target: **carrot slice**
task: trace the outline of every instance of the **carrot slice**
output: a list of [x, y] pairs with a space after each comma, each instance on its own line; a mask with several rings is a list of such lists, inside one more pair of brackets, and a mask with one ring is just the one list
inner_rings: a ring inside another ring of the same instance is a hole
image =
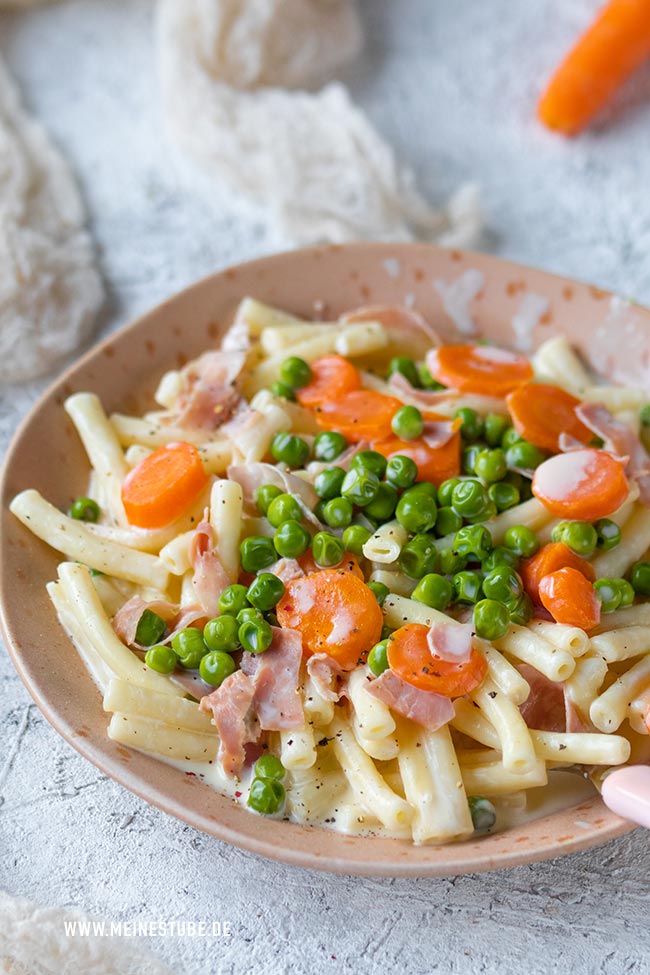
[[316, 408], [315, 414], [318, 425], [324, 429], [340, 431], [350, 442], [358, 442], [375, 438], [383, 439], [392, 435], [391, 420], [403, 403], [395, 398], [370, 389], [360, 389], [349, 392], [337, 399], [329, 399]]
[[424, 441], [403, 441], [396, 437], [372, 442], [370, 447], [388, 459], [396, 455], [406, 456], [413, 460], [418, 467], [418, 481], [429, 481], [437, 486], [447, 479], [457, 476], [460, 472], [461, 460], [461, 442], [460, 435], [457, 431], [445, 444], [436, 448], [429, 447]]
[[566, 567], [543, 577], [539, 587], [539, 593], [542, 604], [551, 614], [556, 622], [578, 627], [588, 631], [599, 624], [601, 607], [593, 586], [584, 575], [574, 568]]
[[[364, 579], [364, 575], [354, 554], [346, 551], [340, 564], [334, 568], [338, 570], [348, 571], [358, 576], [359, 578]], [[298, 563], [305, 574], [310, 574], [321, 571], [320, 567], [316, 564], [313, 558], [313, 553], [310, 547], [303, 555], [298, 558]]]
[[520, 386], [531, 381], [534, 374], [530, 362], [524, 357], [503, 349], [480, 345], [451, 345], [432, 350], [427, 357], [427, 365], [433, 377], [442, 384], [458, 391], [500, 397], [504, 396]]
[[535, 471], [532, 486], [533, 493], [553, 515], [563, 518], [593, 521], [612, 514], [624, 503], [629, 494], [629, 487], [622, 462], [603, 450], [591, 449], [580, 449], [552, 457], [542, 463]]
[[487, 672], [487, 663], [479, 651], [473, 650], [469, 661], [461, 663], [451, 663], [432, 654], [427, 641], [428, 627], [421, 624], [409, 623], [392, 633], [388, 642], [387, 657], [390, 669], [406, 682], [420, 689], [437, 693], [450, 698], [460, 697], [470, 692], [482, 682]]
[[539, 447], [557, 453], [560, 449], [559, 440], [560, 434], [565, 433], [585, 444], [591, 441], [593, 434], [580, 420], [575, 412], [581, 401], [558, 386], [539, 383], [531, 383], [520, 387], [508, 395], [506, 400], [514, 428], [520, 436]]
[[539, 588], [541, 581], [544, 577], [564, 568], [571, 568], [579, 572], [588, 580], [593, 581], [595, 577], [594, 569], [590, 563], [578, 555], [564, 543], [559, 542], [546, 544], [533, 556], [522, 561], [519, 570], [525, 590], [534, 602], [540, 604]]
[[541, 99], [538, 108], [539, 119], [550, 128], [572, 136], [583, 128], [606, 103], [627, 77], [635, 71], [650, 53], [650, 5], [647, 0], [610, 0], [591, 27], [584, 34], [555, 73]]
[[311, 363], [312, 379], [309, 384], [296, 391], [296, 396], [300, 404], [309, 408], [319, 407], [325, 401], [334, 401], [345, 394], [361, 387], [361, 377], [357, 368], [344, 357], [337, 355], [329, 355], [316, 360]]
[[341, 569], [326, 569], [290, 582], [276, 609], [279, 625], [301, 631], [305, 656], [323, 652], [332, 657], [346, 670], [352, 669], [364, 661], [369, 651], [380, 639], [383, 622], [383, 614], [374, 594], [355, 573]]
[[129, 473], [123, 482], [121, 494], [126, 516], [130, 524], [142, 528], [160, 528], [175, 520], [188, 508], [206, 486], [208, 482], [197, 448], [188, 442], [174, 442], [161, 447], [148, 456]]

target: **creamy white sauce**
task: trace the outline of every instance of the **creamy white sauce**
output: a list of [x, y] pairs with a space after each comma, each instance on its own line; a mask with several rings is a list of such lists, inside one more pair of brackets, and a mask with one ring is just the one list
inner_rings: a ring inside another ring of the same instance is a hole
[[542, 463], [536, 470], [535, 483], [542, 494], [550, 498], [557, 498], [566, 497], [580, 488], [589, 480], [593, 452], [589, 450], [575, 450], [563, 454], [559, 454]]

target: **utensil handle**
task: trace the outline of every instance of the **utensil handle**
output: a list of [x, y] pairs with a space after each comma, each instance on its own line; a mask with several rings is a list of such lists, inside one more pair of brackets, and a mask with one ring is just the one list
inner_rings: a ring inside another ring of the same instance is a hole
[[602, 796], [605, 803], [613, 812], [640, 825], [650, 829], [650, 766], [638, 765], [621, 768], [611, 773], [604, 778], [602, 785]]

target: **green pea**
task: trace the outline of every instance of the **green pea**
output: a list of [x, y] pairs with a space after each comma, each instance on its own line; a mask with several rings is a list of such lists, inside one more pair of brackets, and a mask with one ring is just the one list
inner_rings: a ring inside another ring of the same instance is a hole
[[376, 581], [372, 581], [368, 583], [368, 588], [372, 591], [376, 598], [379, 605], [382, 606], [385, 599], [390, 593], [390, 589], [383, 583]]
[[266, 484], [256, 489], [254, 493], [255, 504], [262, 515], [266, 515], [271, 502], [276, 498], [282, 495], [281, 489], [272, 484]]
[[224, 681], [228, 677], [234, 673], [237, 668], [237, 665], [230, 654], [222, 651], [211, 651], [202, 658], [199, 665], [199, 673], [201, 678], [207, 683], [215, 687], [219, 687]]
[[438, 489], [438, 501], [439, 505], [444, 507], [452, 505], [452, 497], [453, 491], [457, 485], [461, 483], [460, 478], [453, 478], [443, 481]]
[[74, 501], [70, 509], [70, 517], [76, 520], [80, 520], [95, 523], [98, 521], [100, 514], [100, 508], [96, 501], [90, 498], [83, 497]]
[[442, 575], [435, 573], [430, 573], [421, 578], [412, 595], [413, 599], [439, 611], [444, 612], [451, 603], [454, 597], [454, 588], [451, 582]]
[[203, 629], [203, 639], [209, 651], [233, 652], [239, 648], [238, 632], [239, 626], [234, 616], [230, 615], [223, 615], [210, 620]]
[[270, 754], [264, 754], [255, 762], [253, 770], [256, 777], [281, 781], [286, 774], [286, 770], [281, 761], [277, 756]]
[[385, 457], [377, 451], [369, 450], [363, 450], [355, 454], [350, 463], [350, 468], [366, 471], [370, 471], [380, 479], [384, 476], [387, 468], [387, 461]]
[[395, 629], [391, 627], [386, 624], [382, 626], [381, 636], [381, 640], [387, 640], [391, 636]]
[[496, 813], [494, 805], [487, 799], [482, 797], [473, 796], [468, 798], [468, 803], [473, 824], [475, 831], [481, 831], [488, 830], [494, 826], [496, 822]]
[[464, 518], [479, 516], [486, 510], [488, 499], [484, 488], [480, 481], [473, 479], [466, 479], [458, 482], [453, 489], [451, 496], [451, 505], [456, 512]]
[[166, 629], [166, 623], [159, 615], [149, 609], [145, 609], [142, 614], [138, 622], [135, 635], [135, 642], [143, 646], [149, 647], [157, 643], [163, 635]]
[[376, 676], [380, 676], [389, 666], [387, 656], [388, 640], [384, 639], [373, 647], [368, 656], [368, 666], [371, 672]]
[[270, 450], [273, 457], [277, 462], [281, 462], [286, 464], [292, 468], [302, 468], [309, 458], [310, 450], [308, 443], [303, 439], [296, 435], [285, 433], [278, 433], [273, 437]]
[[272, 395], [276, 397], [285, 399], [289, 401], [295, 401], [296, 399], [295, 393], [292, 387], [281, 381], [274, 381], [269, 388]]
[[499, 512], [506, 510], [519, 504], [520, 500], [520, 493], [517, 487], [501, 480], [500, 482], [492, 484], [488, 487], [488, 499], [493, 502]]
[[596, 522], [595, 527], [598, 536], [597, 547], [600, 551], [609, 551], [621, 543], [621, 531], [618, 525], [612, 519], [604, 518]]
[[349, 526], [352, 520], [353, 514], [353, 507], [351, 503], [348, 499], [342, 497], [338, 497], [326, 502], [323, 508], [323, 521], [330, 527], [337, 529]]
[[434, 484], [428, 481], [422, 481], [413, 485], [409, 490], [410, 496], [422, 495], [432, 499], [437, 502], [438, 496], [437, 490]]
[[314, 515], [320, 522], [324, 522], [323, 510], [326, 502], [320, 500], [315, 506], [313, 510]]
[[249, 606], [240, 611], [236, 616], [236, 620], [240, 627], [245, 622], [252, 620], [258, 620], [263, 619], [263, 615], [260, 610]]
[[410, 488], [403, 493], [398, 502], [395, 511], [395, 518], [408, 532], [419, 533], [427, 532], [435, 526], [437, 515], [437, 506], [434, 499], [416, 488]]
[[293, 356], [284, 360], [280, 367], [280, 378], [283, 383], [293, 389], [299, 389], [309, 384], [313, 378], [313, 374], [309, 364], [299, 357]]
[[301, 506], [291, 494], [283, 493], [273, 499], [268, 507], [266, 515], [270, 523], [274, 528], [278, 528], [282, 523], [288, 520], [301, 521], [303, 513]]
[[523, 590], [521, 578], [509, 565], [499, 565], [487, 574], [483, 580], [483, 592], [488, 599], [495, 600], [505, 603], [520, 596]]
[[546, 458], [546, 454], [536, 446], [523, 440], [521, 440], [508, 447], [505, 454], [505, 458], [508, 468], [516, 468], [522, 470], [535, 470]]
[[492, 547], [492, 539], [488, 530], [480, 525], [462, 527], [456, 534], [453, 545], [454, 550], [459, 554], [468, 558], [473, 557], [473, 560], [480, 561], [488, 556]]
[[351, 525], [344, 530], [342, 539], [345, 549], [355, 555], [359, 556], [363, 556], [363, 547], [370, 538], [372, 533], [367, 529], [360, 525]]
[[596, 530], [590, 523], [583, 521], [562, 521], [552, 529], [552, 542], [562, 542], [582, 557], [589, 558], [596, 549], [598, 538]]
[[531, 598], [524, 592], [516, 598], [505, 601], [510, 615], [510, 619], [512, 623], [522, 626], [526, 626], [532, 618], [534, 613], [534, 609]]
[[345, 548], [342, 540], [326, 532], [319, 532], [313, 537], [312, 544], [312, 548], [314, 560], [318, 566], [325, 567], [331, 567], [340, 564], [345, 554]]
[[461, 457], [461, 468], [463, 473], [470, 476], [476, 474], [476, 462], [482, 450], [481, 446], [475, 444], [471, 444], [463, 449]]
[[488, 573], [498, 566], [507, 565], [516, 570], [520, 560], [518, 555], [513, 551], [503, 546], [497, 546], [487, 557], [482, 563], [482, 569], [484, 573]]
[[507, 472], [507, 466], [504, 452], [499, 447], [491, 450], [484, 450], [479, 453], [474, 464], [474, 469], [477, 476], [484, 482], [490, 484], [501, 481]]
[[376, 498], [365, 508], [364, 512], [366, 516], [380, 523], [384, 523], [392, 518], [398, 501], [398, 497], [396, 489], [386, 482], [380, 482]]
[[603, 613], [608, 613], [614, 611], [619, 608], [622, 592], [616, 584], [617, 580], [606, 578], [601, 578], [595, 581], [594, 586], [595, 593], [601, 604], [601, 609]]
[[280, 782], [274, 779], [260, 778], [255, 777], [251, 784], [247, 803], [250, 808], [259, 813], [269, 815], [277, 813], [281, 808], [285, 800], [286, 794], [284, 787]]
[[464, 603], [476, 603], [480, 597], [482, 578], [478, 572], [468, 570], [459, 572], [454, 575], [453, 582], [457, 601]]
[[483, 434], [486, 441], [490, 447], [495, 447], [501, 444], [502, 438], [509, 425], [506, 418], [498, 414], [490, 413], [485, 417]]
[[492, 519], [496, 516], [497, 512], [496, 505], [492, 501], [488, 499], [484, 509], [476, 515], [472, 516], [466, 516], [465, 521], [473, 525], [483, 523]]
[[277, 557], [273, 542], [272, 540], [263, 536], [250, 536], [240, 542], [240, 556], [242, 568], [247, 572], [254, 574], [266, 568], [275, 562]]
[[261, 611], [266, 612], [274, 608], [284, 594], [285, 590], [283, 582], [274, 574], [264, 572], [259, 574], [249, 587], [247, 593], [247, 597], [250, 604]]
[[422, 435], [424, 428], [424, 421], [421, 413], [417, 407], [410, 405], [405, 405], [398, 409], [392, 419], [391, 426], [394, 434], [403, 440], [408, 441], [416, 439]]
[[89, 569], [89, 573], [92, 578], [104, 576], [106, 574], [98, 570], [91, 567]]
[[439, 551], [439, 569], [442, 574], [447, 575], [454, 575], [465, 568], [468, 560], [466, 556], [461, 556], [450, 547], [446, 547]]
[[228, 614], [235, 616], [243, 609], [248, 607], [247, 592], [247, 587], [240, 584], [233, 584], [225, 588], [218, 600], [219, 612], [222, 614]]
[[641, 595], [650, 595], [650, 562], [638, 561], [632, 567], [630, 575], [630, 580], [635, 592]]
[[244, 650], [254, 654], [260, 654], [266, 651], [269, 647], [273, 639], [273, 632], [270, 624], [265, 619], [248, 619], [240, 625], [239, 632], [239, 641]]
[[265, 617], [266, 621], [273, 627], [279, 627], [280, 625], [277, 616], [274, 612], [266, 612]]
[[411, 578], [420, 579], [427, 574], [436, 571], [438, 556], [433, 538], [426, 534], [417, 534], [402, 547], [399, 559], [399, 564], [402, 571]]
[[308, 530], [297, 521], [289, 520], [282, 523], [277, 529], [273, 538], [273, 544], [277, 553], [282, 557], [297, 559], [306, 552], [311, 543], [311, 536]]
[[501, 440], [501, 446], [505, 451], [515, 444], [523, 441], [523, 439], [512, 426], [508, 426], [503, 433]]
[[201, 659], [208, 651], [203, 639], [203, 634], [200, 629], [193, 627], [188, 627], [175, 635], [172, 639], [172, 647], [178, 656], [183, 667], [187, 669], [198, 669]]
[[635, 591], [631, 583], [624, 579], [620, 578], [613, 580], [620, 595], [619, 607], [622, 608], [628, 607], [634, 603], [635, 595]]
[[640, 421], [642, 426], [646, 427], [650, 426], [650, 404], [645, 404], [640, 411]]
[[388, 377], [397, 372], [404, 376], [413, 387], [419, 388], [421, 384], [418, 369], [413, 359], [406, 357], [396, 357], [390, 360], [388, 368]]
[[454, 412], [454, 419], [459, 418], [462, 420], [460, 429], [461, 435], [466, 441], [474, 441], [479, 439], [483, 432], [483, 421], [476, 411], [467, 407], [461, 407]]
[[173, 672], [178, 664], [178, 656], [174, 650], [170, 647], [165, 645], [158, 645], [149, 648], [146, 652], [144, 659], [147, 667], [159, 673], [165, 674], [169, 674]]
[[481, 600], [475, 605], [473, 613], [473, 625], [478, 637], [492, 641], [497, 640], [504, 636], [510, 627], [510, 613], [507, 606], [502, 602], [487, 598]]
[[340, 493], [349, 500], [352, 504], [362, 508], [371, 503], [377, 496], [380, 482], [378, 477], [370, 471], [351, 468], [347, 473], [342, 483]]
[[326, 431], [318, 434], [315, 438], [313, 446], [315, 458], [320, 461], [329, 462], [333, 461], [343, 453], [348, 445], [346, 438], [340, 432], [330, 431]]
[[426, 389], [434, 391], [444, 389], [443, 385], [433, 378], [429, 369], [426, 365], [423, 363], [418, 365], [418, 372], [421, 386]]
[[330, 500], [340, 495], [341, 489], [346, 473], [344, 469], [337, 466], [333, 466], [324, 469], [318, 473], [314, 481], [314, 488], [318, 497], [322, 500]]
[[418, 475], [418, 471], [417, 464], [410, 458], [403, 455], [395, 455], [388, 461], [385, 474], [386, 481], [396, 488], [400, 489], [404, 489], [408, 488], [414, 484]]
[[436, 523], [435, 527], [437, 535], [441, 537], [457, 532], [462, 527], [463, 521], [462, 517], [449, 506], [438, 508]]
[[505, 546], [516, 554], [521, 557], [529, 557], [533, 555], [538, 551], [540, 544], [534, 531], [527, 526], [518, 525], [510, 527], [505, 533], [504, 540]]
[[515, 471], [508, 471], [508, 472], [503, 480], [503, 482], [511, 485], [517, 488], [521, 495], [525, 487], [530, 487], [530, 480], [523, 477], [523, 475]]

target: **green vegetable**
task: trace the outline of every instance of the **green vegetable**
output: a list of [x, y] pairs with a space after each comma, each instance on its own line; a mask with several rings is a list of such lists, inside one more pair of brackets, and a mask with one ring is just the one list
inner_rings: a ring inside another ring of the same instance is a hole
[[456, 410], [454, 414], [454, 419], [461, 418], [461, 423], [460, 432], [464, 440], [469, 441], [474, 441], [479, 439], [483, 432], [483, 421], [476, 411], [467, 407], [463, 407]]
[[343, 541], [335, 536], [323, 531], [318, 533], [313, 537], [312, 544], [312, 548], [314, 560], [318, 566], [325, 567], [331, 567], [340, 564], [344, 556], [345, 550]]
[[257, 812], [268, 815], [277, 813], [284, 803], [286, 794], [283, 785], [275, 779], [261, 778], [256, 777], [252, 781], [247, 802], [248, 806]]
[[347, 448], [348, 444], [346, 439], [341, 433], [333, 431], [319, 433], [315, 438], [313, 447], [315, 458], [320, 461], [330, 462], [336, 459]]
[[428, 531], [435, 526], [437, 515], [437, 509], [436, 500], [420, 490], [416, 486], [408, 489], [403, 493], [398, 502], [395, 511], [395, 516], [398, 522], [409, 532], [420, 533]]
[[247, 593], [247, 597], [250, 604], [261, 611], [266, 612], [274, 608], [284, 594], [285, 590], [283, 582], [274, 574], [264, 572], [259, 574], [249, 587]]
[[488, 499], [484, 488], [480, 481], [473, 479], [466, 479], [458, 482], [453, 489], [451, 496], [451, 506], [462, 518], [470, 518], [481, 515], [487, 507]]
[[313, 378], [313, 374], [309, 364], [299, 357], [293, 356], [284, 360], [280, 367], [280, 377], [281, 381], [292, 389], [299, 389], [309, 384]]
[[310, 450], [308, 443], [299, 436], [286, 433], [277, 433], [273, 438], [270, 449], [273, 457], [276, 461], [285, 463], [292, 468], [302, 468], [309, 458]]
[[383, 583], [376, 581], [372, 581], [368, 583], [368, 588], [372, 591], [376, 598], [379, 605], [382, 606], [385, 599], [390, 593], [390, 589]]
[[404, 376], [413, 387], [420, 388], [420, 376], [416, 365], [413, 359], [406, 357], [396, 357], [390, 360], [388, 368], [388, 376], [390, 377], [393, 373], [398, 372]]
[[468, 802], [474, 828], [477, 831], [487, 830], [493, 827], [496, 822], [496, 812], [492, 803], [488, 799], [481, 797], [473, 796], [468, 798]]
[[290, 520], [282, 523], [277, 529], [273, 538], [273, 544], [279, 556], [286, 558], [298, 558], [306, 552], [311, 543], [311, 536], [308, 530], [297, 521]]
[[488, 599], [500, 601], [504, 603], [518, 598], [523, 590], [521, 578], [514, 569], [507, 565], [498, 565], [483, 578], [483, 592]]
[[266, 515], [270, 523], [274, 528], [278, 528], [282, 523], [288, 520], [301, 521], [303, 513], [301, 506], [291, 494], [283, 493], [273, 499], [269, 504]]
[[490, 413], [485, 417], [484, 424], [484, 439], [490, 447], [495, 447], [500, 445], [504, 434], [508, 427], [508, 422], [506, 418], [498, 414]]
[[95, 523], [98, 521], [100, 514], [100, 508], [96, 501], [90, 498], [83, 497], [74, 501], [70, 509], [70, 517], [76, 520], [80, 520]]
[[532, 601], [526, 592], [516, 598], [506, 601], [506, 605], [509, 611], [511, 622], [521, 626], [526, 626], [533, 617], [534, 609]]
[[387, 640], [395, 630], [391, 627], [386, 624], [383, 624], [381, 632], [381, 640]]
[[632, 567], [630, 575], [630, 580], [635, 592], [642, 595], [650, 595], [650, 562], [638, 561]]
[[478, 525], [462, 527], [456, 534], [453, 545], [454, 550], [459, 554], [468, 558], [473, 556], [475, 560], [480, 561], [488, 556], [492, 548], [492, 539], [488, 530], [482, 526]]
[[283, 398], [289, 401], [295, 401], [296, 397], [293, 388], [285, 383], [280, 381], [277, 381], [272, 383], [269, 389], [272, 395], [279, 398]]
[[476, 603], [480, 597], [482, 580], [481, 574], [475, 571], [466, 571], [459, 572], [454, 575], [453, 582], [457, 601], [464, 603]]
[[488, 492], [488, 499], [493, 502], [499, 512], [506, 510], [520, 503], [520, 493], [517, 487], [504, 481], [489, 485]]
[[250, 606], [243, 609], [237, 614], [236, 619], [237, 623], [241, 626], [245, 622], [252, 620], [258, 620], [263, 619], [263, 615], [260, 610]]
[[286, 774], [286, 770], [281, 761], [277, 756], [270, 754], [264, 754], [255, 763], [253, 769], [255, 776], [263, 779], [282, 780]]
[[371, 503], [377, 496], [380, 482], [378, 477], [370, 471], [351, 468], [347, 473], [342, 483], [340, 493], [349, 500], [352, 504], [362, 508]]
[[438, 489], [438, 502], [440, 506], [451, 506], [452, 502], [452, 497], [453, 491], [457, 485], [461, 483], [460, 478], [452, 478], [442, 482]]
[[326, 502], [323, 507], [323, 521], [333, 529], [344, 528], [350, 525], [353, 515], [353, 507], [351, 503], [348, 499], [341, 497], [337, 497]]
[[145, 609], [142, 614], [138, 622], [135, 635], [135, 642], [143, 646], [149, 647], [157, 643], [163, 635], [166, 629], [166, 623], [159, 615], [149, 609]]
[[209, 651], [215, 651], [231, 653], [239, 648], [238, 631], [239, 625], [233, 615], [223, 615], [210, 620], [203, 629], [203, 639]]
[[505, 451], [515, 444], [523, 441], [523, 437], [520, 436], [512, 426], [508, 426], [503, 433], [501, 440], [501, 446]]
[[482, 569], [484, 573], [488, 573], [498, 566], [507, 565], [515, 569], [519, 566], [519, 556], [511, 550], [503, 546], [497, 546], [487, 557], [482, 564]]
[[422, 495], [432, 499], [437, 502], [438, 494], [435, 485], [427, 481], [423, 481], [415, 484], [409, 489], [411, 496]]
[[371, 472], [381, 479], [385, 474], [387, 466], [387, 461], [385, 457], [377, 451], [369, 450], [363, 450], [355, 454], [350, 463], [350, 467], [356, 469]]
[[172, 673], [175, 669], [178, 663], [178, 657], [174, 650], [170, 647], [165, 645], [158, 645], [149, 648], [146, 653], [144, 659], [147, 667], [159, 673], [166, 674]]
[[584, 521], [561, 521], [552, 529], [552, 542], [563, 542], [577, 554], [588, 559], [596, 549], [598, 538], [597, 530], [589, 523]]
[[462, 517], [450, 506], [446, 506], [438, 509], [437, 517], [435, 526], [436, 534], [440, 537], [455, 533], [462, 527], [463, 521]]
[[396, 489], [388, 483], [382, 481], [379, 485], [376, 497], [366, 507], [364, 512], [366, 516], [380, 523], [386, 522], [392, 518], [398, 501], [398, 497]]
[[410, 405], [406, 405], [399, 408], [393, 417], [391, 424], [392, 429], [396, 436], [403, 440], [408, 441], [416, 439], [422, 435], [424, 428], [424, 421], [421, 413], [417, 407]]
[[235, 672], [237, 665], [229, 653], [214, 650], [208, 653], [201, 659], [199, 666], [199, 672], [202, 679], [207, 683], [215, 687], [219, 687], [225, 679]]
[[403, 455], [395, 455], [388, 461], [385, 474], [386, 481], [396, 488], [400, 489], [404, 489], [408, 488], [415, 483], [418, 475], [418, 469], [416, 463], [410, 458]]
[[503, 450], [499, 448], [489, 450], [482, 450], [477, 457], [474, 466], [475, 474], [484, 482], [490, 484], [501, 481], [507, 472], [507, 466]]
[[255, 504], [262, 515], [266, 515], [271, 502], [277, 497], [282, 495], [282, 491], [276, 485], [270, 484], [266, 484], [256, 489], [254, 493]]
[[481, 600], [475, 605], [473, 613], [473, 623], [476, 633], [480, 638], [492, 641], [497, 640], [504, 636], [510, 626], [510, 613], [507, 606], [502, 602], [487, 598]]
[[461, 457], [461, 468], [463, 473], [470, 476], [476, 474], [476, 463], [479, 456], [482, 451], [482, 447], [476, 444], [471, 444], [463, 449]]
[[421, 386], [426, 389], [434, 391], [446, 388], [440, 383], [434, 379], [425, 363], [423, 363], [418, 365], [418, 372]]
[[242, 568], [247, 572], [254, 574], [268, 567], [276, 561], [277, 557], [273, 542], [272, 540], [263, 536], [250, 536], [240, 542], [240, 555]]
[[621, 531], [619, 527], [615, 522], [608, 518], [603, 518], [596, 522], [595, 527], [598, 536], [597, 547], [599, 550], [608, 551], [620, 544], [621, 538]]
[[635, 591], [631, 583], [624, 579], [620, 578], [612, 580], [614, 583], [620, 595], [619, 607], [622, 608], [628, 607], [634, 603], [635, 595]]
[[421, 578], [412, 595], [413, 599], [439, 611], [444, 612], [451, 603], [454, 597], [454, 588], [451, 582], [442, 575], [435, 573], [430, 573]]
[[266, 651], [269, 647], [273, 638], [273, 633], [270, 624], [265, 620], [261, 618], [259, 619], [249, 619], [241, 624], [239, 630], [239, 641], [244, 650], [254, 654], [260, 654]]
[[188, 627], [175, 635], [172, 639], [172, 647], [178, 656], [183, 667], [187, 669], [197, 669], [203, 656], [207, 653], [207, 648], [203, 639], [203, 634], [200, 629], [193, 627]]
[[468, 560], [465, 556], [461, 556], [450, 547], [447, 547], [439, 551], [439, 571], [445, 575], [453, 575], [465, 568]]
[[344, 530], [342, 538], [345, 549], [353, 554], [360, 556], [363, 554], [363, 546], [371, 536], [371, 531], [360, 525], [351, 525]]
[[522, 470], [533, 470], [539, 466], [546, 458], [546, 454], [536, 446], [521, 439], [506, 449], [505, 457], [508, 468], [516, 468]]
[[345, 470], [336, 466], [326, 468], [318, 473], [314, 481], [314, 488], [318, 497], [322, 500], [330, 500], [336, 497], [340, 496], [342, 485], [346, 475]]
[[368, 656], [368, 665], [371, 672], [376, 676], [380, 676], [389, 666], [387, 658], [388, 639], [384, 639], [373, 647]]
[[534, 531], [527, 526], [517, 525], [509, 528], [506, 532], [504, 538], [504, 543], [506, 547], [514, 552], [521, 557], [529, 557], [533, 555], [538, 551], [540, 544]]
[[603, 613], [608, 613], [614, 611], [619, 607], [622, 593], [616, 584], [617, 580], [606, 578], [601, 578], [595, 581], [594, 586], [595, 593], [601, 604], [601, 609]]
[[224, 589], [218, 601], [219, 610], [221, 614], [230, 614], [235, 616], [243, 609], [249, 606], [247, 598], [247, 587], [240, 584], [233, 584]]
[[436, 571], [438, 557], [434, 539], [428, 534], [417, 534], [403, 546], [399, 558], [399, 564], [402, 571], [411, 578], [420, 579], [427, 574]]
[[650, 426], [650, 404], [645, 404], [640, 411], [640, 421], [642, 426], [646, 427]]

